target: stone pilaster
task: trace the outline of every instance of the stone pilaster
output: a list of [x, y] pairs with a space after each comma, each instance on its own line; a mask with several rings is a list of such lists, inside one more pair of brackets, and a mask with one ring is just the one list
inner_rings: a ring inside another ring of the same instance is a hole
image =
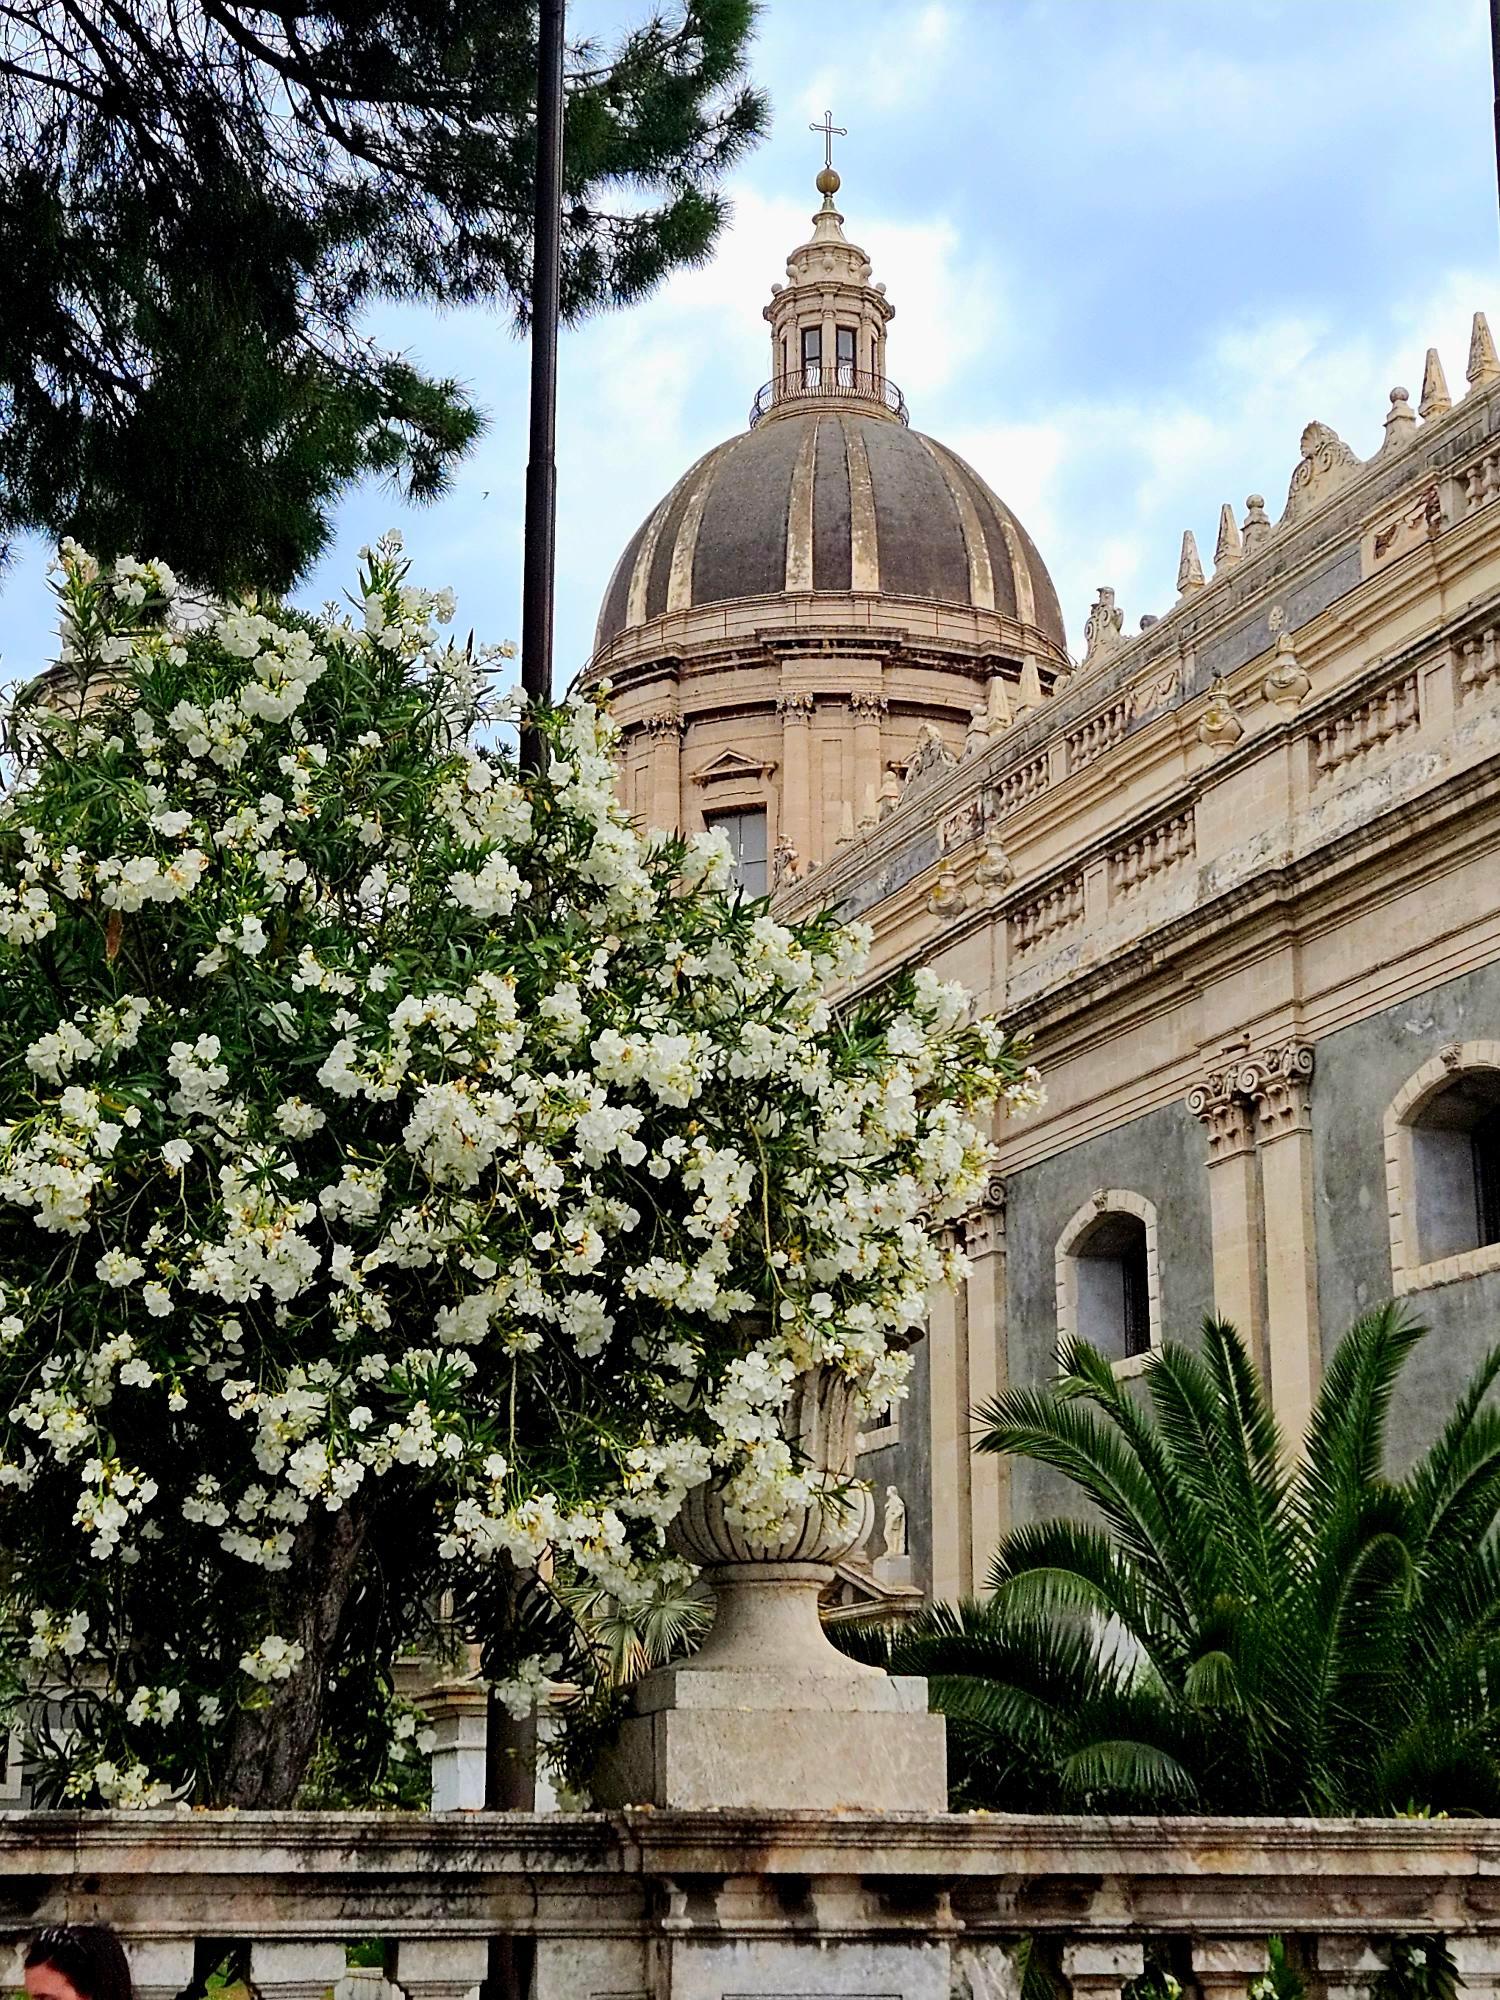
[[[1004, 1392], [1008, 1386], [1008, 1338], [1006, 1304], [1005, 1184], [996, 1176], [988, 1184], [983, 1202], [964, 1217], [964, 1248], [972, 1266], [967, 1288], [968, 1411], [972, 1412]], [[972, 1430], [969, 1439], [971, 1547], [969, 1561], [971, 1588], [983, 1592], [993, 1551], [1009, 1526], [1009, 1459], [972, 1450]]]
[[681, 745], [684, 723], [675, 708], [662, 708], [648, 715], [644, 723], [650, 747], [648, 816], [650, 825], [667, 833], [681, 830]]
[[1225, 1058], [1189, 1095], [1188, 1104], [1207, 1129], [1216, 1311], [1245, 1334], [1270, 1386], [1271, 1400], [1291, 1444], [1304, 1437], [1321, 1373], [1317, 1306], [1310, 1095], [1314, 1058], [1312, 1046], [1293, 1038], [1253, 1052], [1245, 1040], [1225, 1048]]
[[1315, 1054], [1309, 1045], [1292, 1040], [1266, 1052], [1246, 1066], [1257, 1123], [1266, 1250], [1267, 1345], [1269, 1353], [1273, 1402], [1290, 1440], [1304, 1437], [1321, 1377], [1314, 1208], [1314, 1187], [1310, 1097]]
[[788, 841], [809, 861], [821, 858], [820, 844], [815, 841], [812, 802], [811, 733], [814, 699], [809, 691], [785, 689], [777, 696], [777, 708], [782, 720], [782, 762], [783, 778], [777, 832], [779, 840]]
[[936, 1600], [951, 1600], [972, 1592], [971, 1454], [968, 1412], [969, 1345], [968, 1302], [964, 1293], [941, 1286], [932, 1297], [927, 1330], [931, 1468], [930, 1477], [932, 1552], [931, 1593]]
[[858, 691], [851, 694], [849, 703], [853, 726], [853, 804], [856, 827], [878, 820], [882, 769], [882, 725], [887, 706], [886, 700], [876, 692]]
[[1189, 1094], [1188, 1106], [1206, 1127], [1215, 1312], [1240, 1330], [1263, 1373], [1270, 1372], [1265, 1342], [1263, 1247], [1258, 1161], [1256, 1157], [1253, 1110], [1237, 1088], [1238, 1062], [1211, 1071]]

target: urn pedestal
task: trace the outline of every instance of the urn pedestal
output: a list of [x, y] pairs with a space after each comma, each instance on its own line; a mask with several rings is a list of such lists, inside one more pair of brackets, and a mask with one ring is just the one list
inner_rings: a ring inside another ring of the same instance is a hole
[[812, 1464], [826, 1467], [821, 1489], [807, 1506], [790, 1511], [774, 1541], [755, 1540], [728, 1519], [719, 1487], [711, 1484], [691, 1493], [669, 1535], [674, 1550], [700, 1565], [717, 1601], [714, 1625], [697, 1655], [643, 1678], [615, 1748], [601, 1762], [592, 1787], [596, 1804], [690, 1808], [808, 1808], [943, 1812], [947, 1805], [945, 1721], [928, 1712], [926, 1680], [891, 1676], [839, 1653], [823, 1631], [817, 1606], [837, 1561], [868, 1535], [874, 1507], [867, 1488], [847, 1483], [853, 1460], [854, 1418], [848, 1384], [822, 1371], [799, 1382], [788, 1410], [788, 1430]]

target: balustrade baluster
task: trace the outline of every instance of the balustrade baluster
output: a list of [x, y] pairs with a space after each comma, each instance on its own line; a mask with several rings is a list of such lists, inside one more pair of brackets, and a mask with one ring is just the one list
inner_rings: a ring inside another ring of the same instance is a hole
[[1247, 2000], [1249, 1985], [1267, 1968], [1267, 1946], [1264, 1937], [1195, 1938], [1192, 1949], [1193, 1971], [1204, 2000]]
[[1375, 1981], [1389, 1969], [1389, 1948], [1383, 1942], [1359, 1935], [1336, 1934], [1320, 1937], [1317, 1947], [1317, 1964], [1323, 1980], [1324, 2000], [1369, 2000]]
[[409, 2000], [472, 2000], [488, 1974], [489, 1942], [483, 1937], [453, 1937], [404, 1940], [398, 1945], [394, 1980]]
[[1063, 1946], [1063, 1972], [1072, 1990], [1073, 2000], [1119, 2000], [1124, 1984], [1140, 1976], [1144, 1969], [1144, 1951], [1141, 1943], [1122, 1940], [1091, 1940]]
[[191, 1938], [149, 1938], [144, 1940], [129, 1939], [127, 1949], [136, 2000], [174, 2000], [192, 1981], [195, 1962], [195, 1941]]
[[346, 1948], [340, 1940], [310, 1939], [257, 1940], [251, 1944], [249, 1983], [261, 2000], [319, 2000], [343, 1977], [347, 1969]]

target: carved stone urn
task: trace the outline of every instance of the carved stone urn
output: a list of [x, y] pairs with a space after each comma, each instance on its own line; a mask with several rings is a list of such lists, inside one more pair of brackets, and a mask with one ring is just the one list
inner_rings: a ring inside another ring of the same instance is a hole
[[857, 1421], [854, 1386], [837, 1370], [815, 1369], [797, 1380], [783, 1415], [784, 1434], [815, 1473], [811, 1500], [789, 1509], [773, 1537], [758, 1538], [731, 1520], [718, 1481], [693, 1490], [669, 1532], [669, 1546], [700, 1567], [717, 1600], [713, 1626], [697, 1655], [642, 1679], [616, 1745], [601, 1761], [592, 1787], [596, 1804], [777, 1809], [813, 1807], [934, 1812], [947, 1808], [944, 1720], [928, 1713], [925, 1680], [897, 1677], [850, 1659], [831, 1644], [820, 1622], [819, 1599], [839, 1563], [869, 1535], [874, 1519], [874, 1497], [854, 1475]]

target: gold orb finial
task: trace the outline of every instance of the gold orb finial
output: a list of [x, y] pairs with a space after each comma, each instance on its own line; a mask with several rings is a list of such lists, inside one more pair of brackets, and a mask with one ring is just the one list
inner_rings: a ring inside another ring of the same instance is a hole
[[839, 191], [841, 184], [841, 177], [831, 165], [819, 170], [815, 184], [819, 193], [829, 199]]

